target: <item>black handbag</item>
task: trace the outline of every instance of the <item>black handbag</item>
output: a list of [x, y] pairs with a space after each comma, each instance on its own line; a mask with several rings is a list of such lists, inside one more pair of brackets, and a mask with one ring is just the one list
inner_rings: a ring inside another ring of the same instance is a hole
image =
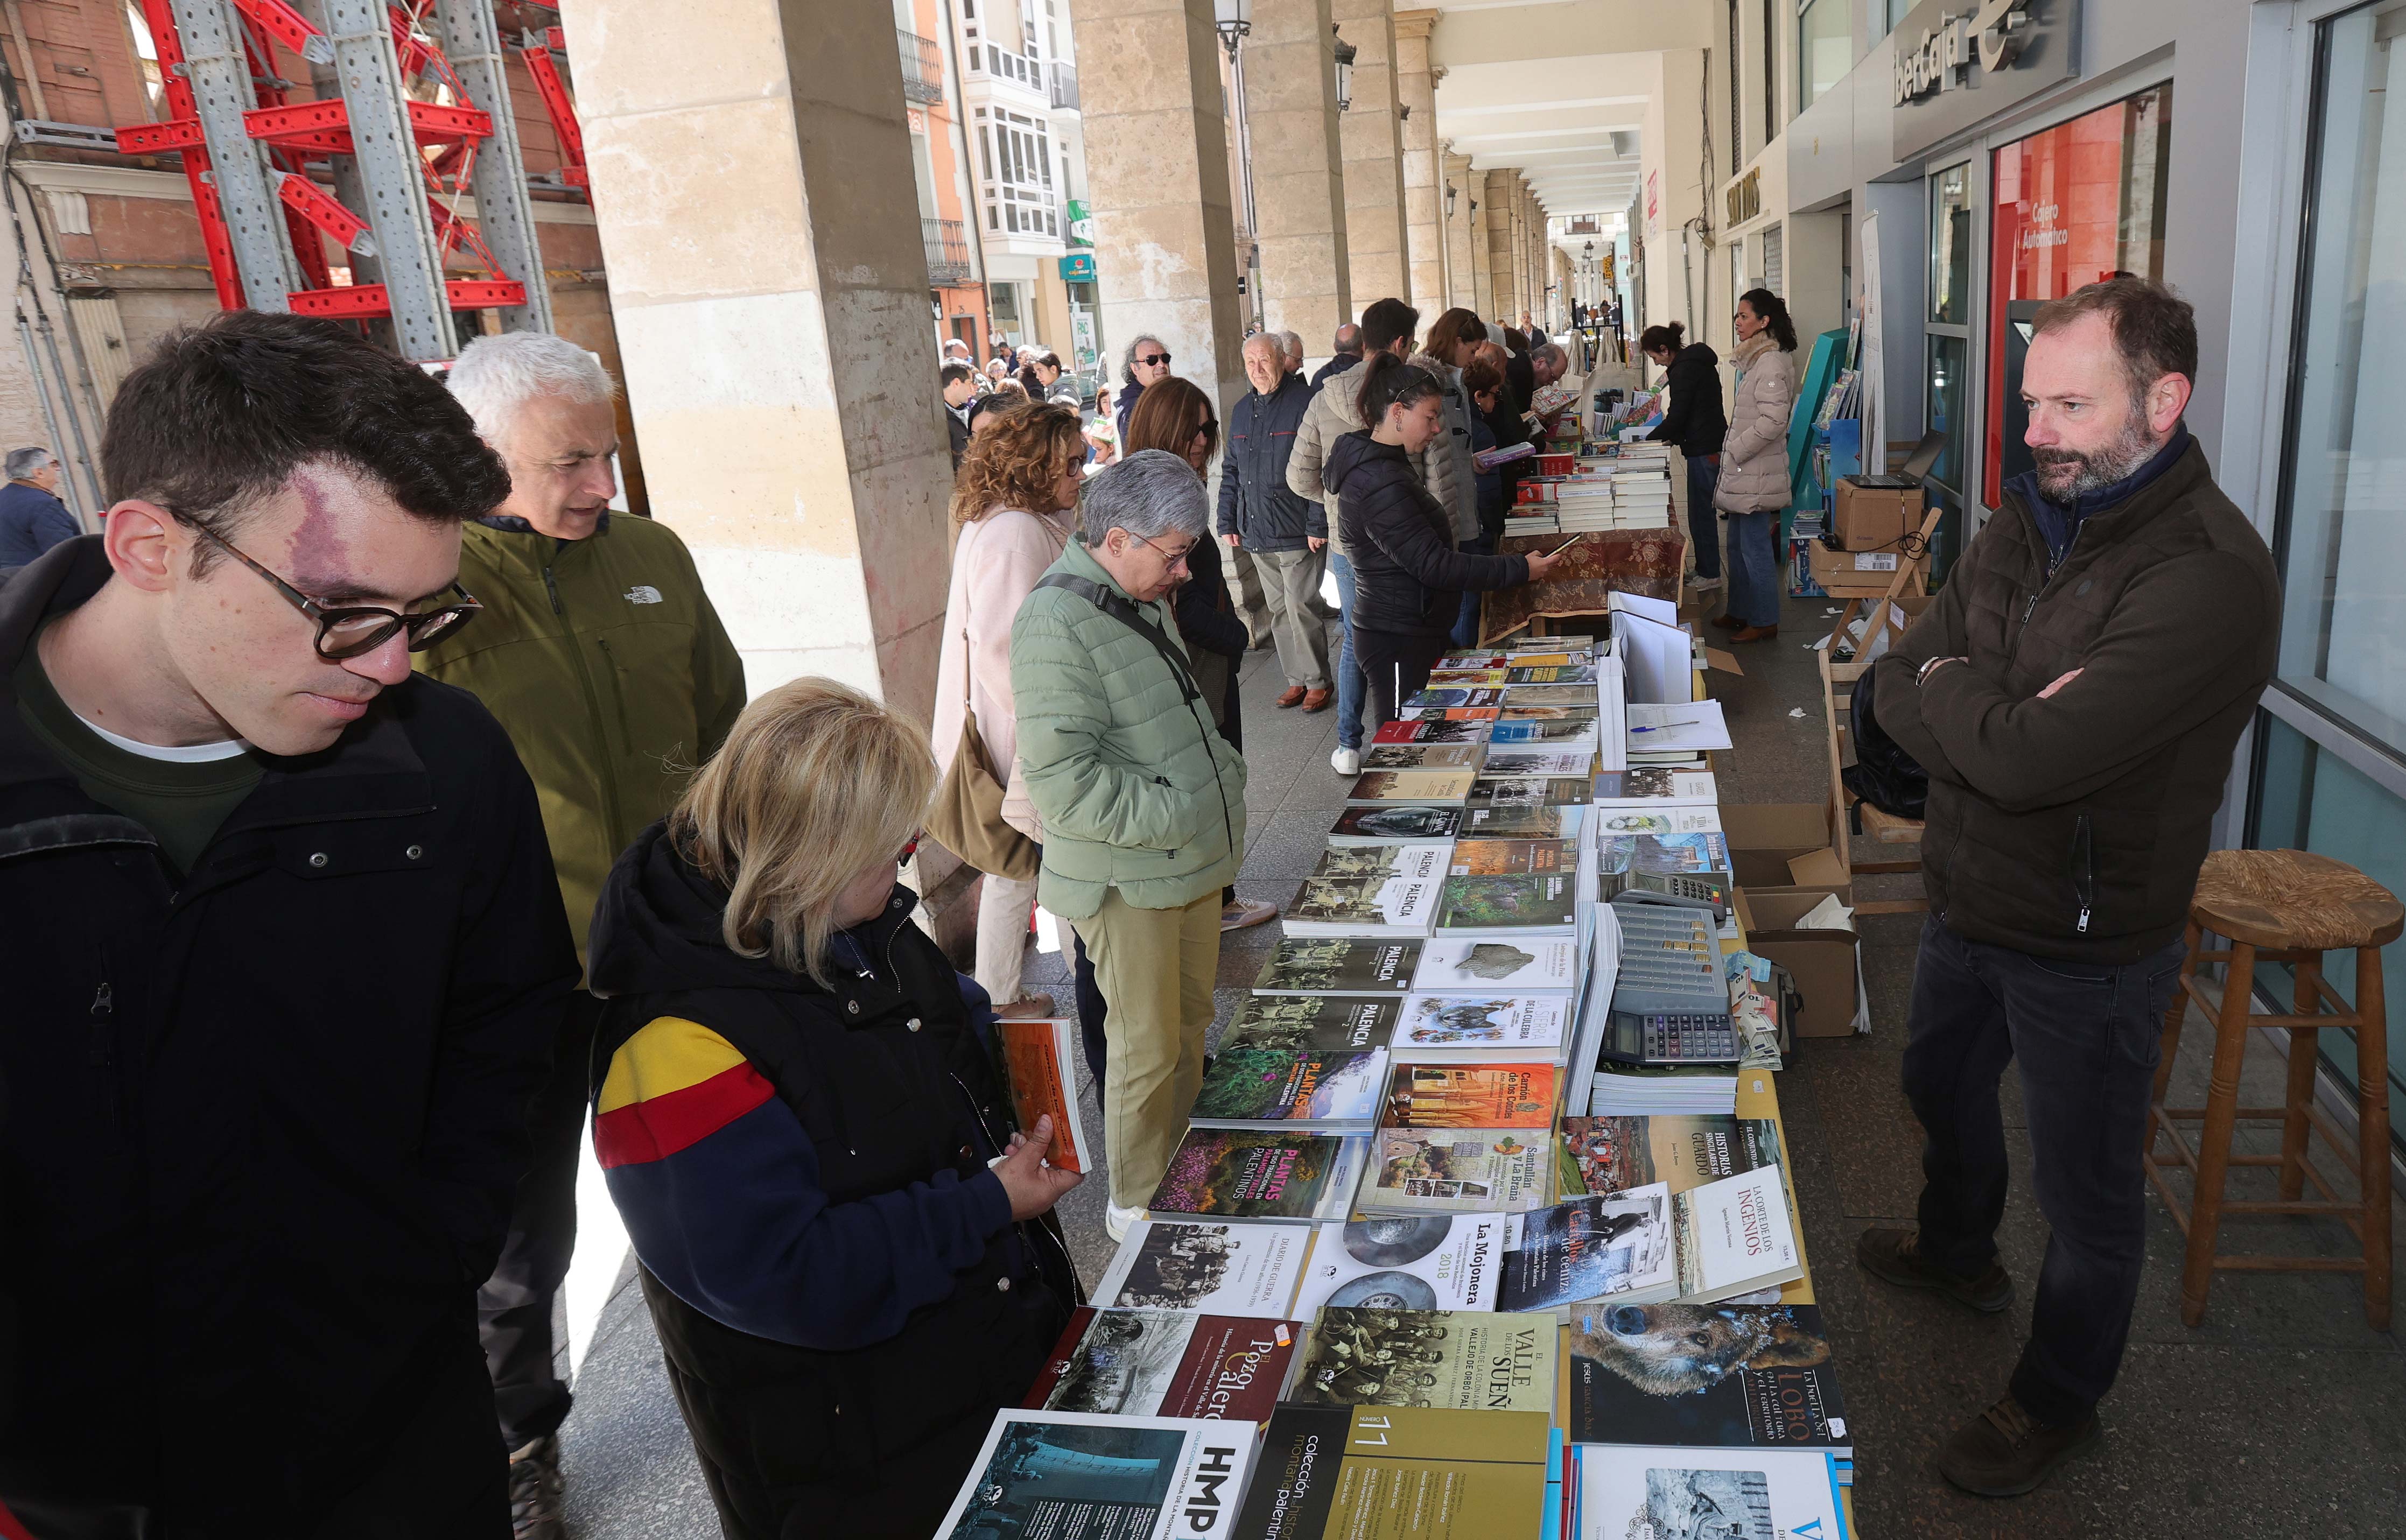
[[1842, 770], [1842, 783], [1854, 796], [1893, 816], [1917, 820], [1924, 818], [1929, 782], [1927, 771], [1878, 727], [1875, 713], [1873, 683], [1876, 671], [1867, 671], [1856, 680], [1851, 689], [1849, 712], [1857, 762]]

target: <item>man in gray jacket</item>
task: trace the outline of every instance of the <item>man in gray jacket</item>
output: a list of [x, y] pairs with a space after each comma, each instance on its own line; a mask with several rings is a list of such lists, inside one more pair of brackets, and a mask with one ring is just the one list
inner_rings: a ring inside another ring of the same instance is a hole
[[1314, 397], [1299, 374], [1289, 372], [1282, 337], [1267, 332], [1246, 340], [1242, 358], [1253, 390], [1231, 408], [1221, 477], [1216, 529], [1233, 555], [1248, 553], [1262, 577], [1271, 629], [1288, 687], [1275, 701], [1282, 709], [1301, 704], [1308, 713], [1326, 709], [1330, 697], [1328, 645], [1323, 623], [1309, 609], [1325, 566], [1326, 526], [1322, 507], [1293, 493], [1285, 478], [1299, 423]]

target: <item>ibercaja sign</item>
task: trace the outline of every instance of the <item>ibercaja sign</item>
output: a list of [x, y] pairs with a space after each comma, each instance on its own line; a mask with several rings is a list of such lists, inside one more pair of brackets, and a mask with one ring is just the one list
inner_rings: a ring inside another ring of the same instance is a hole
[[1923, 0], [1894, 31], [1891, 91], [1892, 159], [1901, 162], [2077, 74], [2078, 0]]

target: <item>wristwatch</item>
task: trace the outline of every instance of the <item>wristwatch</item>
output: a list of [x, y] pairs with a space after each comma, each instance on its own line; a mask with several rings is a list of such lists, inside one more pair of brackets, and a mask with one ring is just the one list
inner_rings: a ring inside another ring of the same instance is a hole
[[1960, 657], [1946, 656], [1928, 659], [1917, 671], [1917, 685], [1926, 684], [1927, 679], [1935, 668], [1948, 661], [1962, 661]]

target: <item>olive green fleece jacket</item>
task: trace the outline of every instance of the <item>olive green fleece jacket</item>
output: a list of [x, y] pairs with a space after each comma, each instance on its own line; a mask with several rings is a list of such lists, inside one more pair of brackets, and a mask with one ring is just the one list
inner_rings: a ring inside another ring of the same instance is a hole
[[[1208, 701], [1187, 701], [1172, 669], [1149, 640], [1075, 594], [1040, 586], [1023, 601], [1012, 629], [1011, 671], [1018, 722], [1017, 752], [1021, 770], [1045, 833], [1038, 898], [1050, 912], [1073, 920], [1093, 916], [1113, 886], [1132, 908], [1180, 908], [1233, 882], [1244, 852], [1246, 763], [1212, 725]], [[1045, 575], [1071, 574], [1126, 596], [1081, 542], [1073, 540]], [[1188, 653], [1166, 604], [1137, 603], [1182, 657]]]
[[612, 865], [641, 831], [671, 810], [693, 770], [722, 742], [746, 701], [743, 663], [701, 586], [691, 555], [672, 530], [645, 517], [606, 515], [592, 536], [568, 542], [536, 532], [521, 519], [501, 516], [464, 526], [460, 582], [485, 609], [455, 636], [415, 657], [418, 671], [474, 693], [505, 728], [535, 784], [568, 917], [582, 958], [594, 905]]

